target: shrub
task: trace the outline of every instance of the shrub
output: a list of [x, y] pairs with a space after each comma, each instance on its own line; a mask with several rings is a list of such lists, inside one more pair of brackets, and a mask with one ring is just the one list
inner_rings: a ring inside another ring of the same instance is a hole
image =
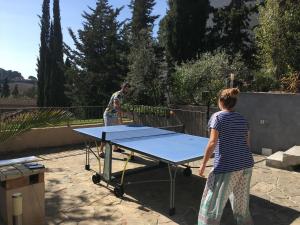
[[[173, 83], [172, 88], [172, 100], [174, 103], [185, 104], [201, 104], [208, 100], [211, 102], [215, 102], [218, 92], [222, 89], [229, 86], [229, 79], [230, 73], [235, 73], [235, 85], [242, 86], [250, 79], [250, 73], [249, 71], [242, 61], [240, 55], [238, 55], [233, 59], [223, 51], [218, 51], [213, 53], [208, 52], [203, 54], [196, 60], [190, 61], [176, 67], [172, 79]], [[203, 99], [203, 92], [209, 92], [208, 99]]]
[[290, 72], [284, 76], [280, 79], [281, 86], [283, 90], [288, 92], [295, 93], [300, 92], [300, 72]]
[[262, 70], [255, 73], [253, 81], [252, 81], [250, 89], [253, 91], [262, 92], [266, 92], [276, 90], [278, 90], [280, 87], [279, 83], [275, 77], [270, 73], [269, 73]]

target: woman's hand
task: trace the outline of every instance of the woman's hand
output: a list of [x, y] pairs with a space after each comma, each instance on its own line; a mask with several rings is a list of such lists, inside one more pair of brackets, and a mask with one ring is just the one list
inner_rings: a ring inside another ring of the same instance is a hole
[[203, 164], [202, 163], [199, 169], [199, 176], [204, 177], [204, 173], [206, 166]]

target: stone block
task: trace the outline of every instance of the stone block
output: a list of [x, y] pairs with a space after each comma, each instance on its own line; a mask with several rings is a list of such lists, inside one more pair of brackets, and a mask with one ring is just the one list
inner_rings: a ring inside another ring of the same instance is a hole
[[283, 169], [286, 167], [283, 164], [283, 152], [281, 151], [279, 151], [273, 154], [268, 157], [267, 156], [266, 163], [267, 166], [281, 169]]
[[262, 148], [262, 155], [267, 156], [273, 155], [272, 154], [272, 149], [268, 148]]
[[300, 146], [293, 146], [293, 147], [283, 153], [283, 161], [284, 165], [288, 167], [300, 165]]

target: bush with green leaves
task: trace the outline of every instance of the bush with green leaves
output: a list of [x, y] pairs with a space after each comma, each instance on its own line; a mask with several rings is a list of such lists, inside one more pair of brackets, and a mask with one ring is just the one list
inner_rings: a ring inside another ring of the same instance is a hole
[[[184, 63], [176, 67], [173, 75], [172, 96], [172, 102], [182, 104], [195, 104], [197, 105], [202, 104], [208, 101], [215, 102], [218, 92], [222, 89], [229, 86], [230, 82], [229, 77], [232, 72], [235, 76], [235, 84], [239, 84], [241, 87], [251, 79], [250, 72], [241, 59], [240, 55], [238, 55], [233, 59], [223, 51], [217, 51], [213, 53], [208, 52], [200, 55], [198, 59]], [[203, 99], [203, 92], [209, 93], [208, 99]]]
[[300, 0], [290, 0], [282, 1], [266, 0], [263, 5], [259, 9], [259, 25], [256, 30], [256, 41], [259, 48], [261, 62], [265, 69], [271, 72], [278, 80], [283, 76], [285, 76], [291, 69], [293, 72], [300, 71]]
[[170, 109], [166, 107], [162, 106], [152, 106], [140, 105], [124, 104], [123, 107], [122, 107], [125, 112], [143, 114], [159, 116], [164, 116], [169, 115], [170, 111]]
[[270, 91], [277, 90], [280, 88], [280, 85], [278, 81], [272, 74], [267, 72], [263, 70], [262, 70], [260, 71], [259, 71], [254, 74], [254, 78], [251, 84], [250, 89], [253, 91], [262, 92], [266, 92]]

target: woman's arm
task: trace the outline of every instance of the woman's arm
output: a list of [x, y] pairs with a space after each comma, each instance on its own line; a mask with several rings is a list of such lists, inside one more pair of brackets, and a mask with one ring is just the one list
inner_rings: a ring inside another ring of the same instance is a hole
[[205, 153], [202, 164], [199, 169], [199, 175], [202, 176], [203, 176], [206, 166], [207, 163], [211, 156], [212, 155], [217, 143], [219, 135], [219, 132], [215, 129], [211, 129], [210, 134], [210, 138], [205, 150]]
[[117, 111], [118, 120], [119, 124], [122, 124], [123, 123], [122, 118], [122, 112], [121, 105], [119, 99], [114, 99], [114, 107]]

